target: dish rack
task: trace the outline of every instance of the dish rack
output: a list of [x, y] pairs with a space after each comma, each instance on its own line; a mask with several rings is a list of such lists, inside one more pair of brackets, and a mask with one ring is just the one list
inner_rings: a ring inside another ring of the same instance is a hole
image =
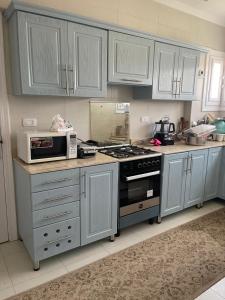
[[206, 142], [209, 135], [216, 130], [216, 126], [212, 125], [204, 124], [202, 124], [197, 126], [189, 128], [190, 129], [185, 130], [183, 134], [186, 139], [186, 143], [190, 145], [204, 145]]

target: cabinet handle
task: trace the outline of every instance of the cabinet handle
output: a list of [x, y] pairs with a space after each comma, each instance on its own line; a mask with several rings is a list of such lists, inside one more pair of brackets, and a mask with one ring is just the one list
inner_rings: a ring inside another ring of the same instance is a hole
[[[68, 71], [66, 72], [71, 72], [72, 74], [72, 76], [74, 71], [73, 66], [69, 65], [68, 66], [68, 70], [67, 68]], [[75, 93], [75, 81], [73, 82], [73, 86], [71, 89], [69, 86], [69, 90], [72, 90], [73, 96]], [[68, 82], [69, 80], [69, 74], [68, 76]]]
[[187, 171], [188, 162], [188, 158], [184, 158], [184, 173], [188, 172]]
[[188, 161], [187, 172], [190, 171], [191, 173], [192, 169], [192, 156], [190, 157], [188, 157]]
[[72, 194], [67, 194], [69, 195], [62, 195], [57, 197], [49, 198], [43, 200], [42, 203], [56, 201], [65, 199], [69, 198], [73, 196]]
[[66, 87], [64, 88], [66, 91], [66, 95], [69, 96], [69, 86], [68, 79], [69, 81], [68, 74], [68, 64], [65, 64], [65, 68], [61, 69], [64, 71], [65, 71], [66, 83]]
[[56, 214], [51, 216], [46, 216], [42, 218], [42, 221], [44, 221], [57, 218], [62, 217], [68, 215], [69, 215], [73, 212], [71, 211], [64, 211], [66, 212]]
[[48, 245], [53, 244], [66, 239], [72, 238], [72, 235], [66, 235], [68, 236], [64, 236], [58, 239], [50, 241], [47, 242]]
[[[176, 96], [176, 92], [174, 93], [174, 86], [176, 82], [176, 87], [177, 89], [177, 80], [172, 80], [172, 95]], [[175, 90], [176, 91], [176, 88]]]
[[128, 82], [134, 82], [141, 83], [142, 81], [143, 80], [131, 79], [127, 79], [124, 78], [120, 79], [120, 80]]
[[62, 179], [57, 179], [50, 181], [43, 182], [42, 185], [44, 184], [45, 185], [49, 184], [60, 183], [66, 181], [70, 181], [73, 179], [71, 178], [60, 178]]
[[86, 174], [85, 173], [82, 175], [83, 179], [83, 189], [82, 193], [86, 199]]

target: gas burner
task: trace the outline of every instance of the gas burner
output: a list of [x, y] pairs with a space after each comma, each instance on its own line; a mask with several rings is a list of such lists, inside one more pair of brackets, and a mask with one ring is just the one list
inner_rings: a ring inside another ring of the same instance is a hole
[[151, 150], [147, 149], [145, 149], [137, 146], [133, 146], [132, 145], [128, 146], [116, 147], [111, 148], [107, 148], [100, 150], [99, 151], [99, 152], [116, 158], [120, 159], [133, 157], [147, 155], [153, 154], [157, 153]]

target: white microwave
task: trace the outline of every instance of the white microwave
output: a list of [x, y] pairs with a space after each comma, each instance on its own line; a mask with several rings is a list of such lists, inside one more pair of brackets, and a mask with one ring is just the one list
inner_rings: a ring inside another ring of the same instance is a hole
[[18, 157], [28, 164], [60, 160], [77, 158], [77, 136], [75, 132], [45, 132], [37, 131], [39, 132], [32, 131], [34, 132], [22, 132], [17, 135], [17, 149]]

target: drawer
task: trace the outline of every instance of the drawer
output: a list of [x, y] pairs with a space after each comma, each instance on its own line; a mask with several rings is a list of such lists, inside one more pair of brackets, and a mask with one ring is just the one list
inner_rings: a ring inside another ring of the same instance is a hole
[[45, 173], [33, 175], [31, 175], [31, 191], [34, 192], [42, 191], [52, 189], [68, 186], [74, 185], [78, 185], [79, 183], [79, 168], [77, 169], [73, 169], [61, 171]]
[[78, 185], [73, 185], [75, 186], [71, 186], [45, 191], [40, 192], [32, 193], [32, 208], [33, 210], [37, 210], [46, 208], [58, 205], [69, 203], [74, 201], [78, 201], [80, 198], [80, 186]]
[[34, 229], [34, 241], [35, 255], [36, 259], [41, 260], [46, 258], [63, 252], [80, 246], [80, 218], [74, 218], [72, 219], [42, 227], [40, 228]]
[[80, 215], [80, 202], [78, 201], [66, 204], [48, 208], [36, 211], [33, 212], [33, 228], [35, 228], [43, 226], [61, 221], [77, 217], [81, 216]]

